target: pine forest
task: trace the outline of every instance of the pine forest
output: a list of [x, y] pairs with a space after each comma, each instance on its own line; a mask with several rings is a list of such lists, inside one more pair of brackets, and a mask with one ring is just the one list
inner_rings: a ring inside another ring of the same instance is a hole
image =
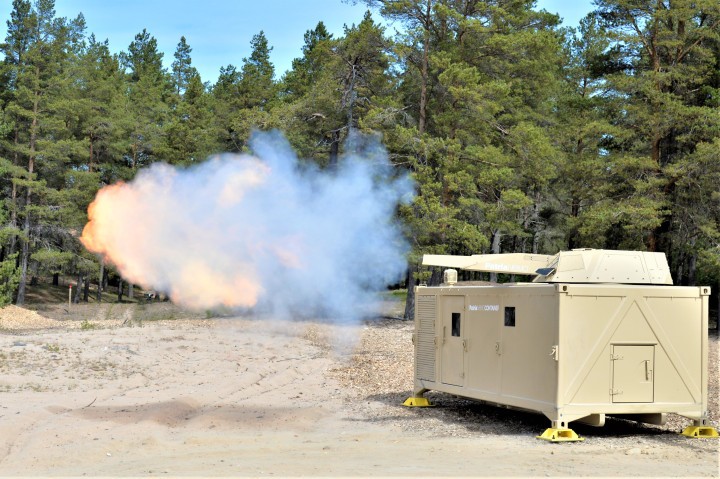
[[[323, 169], [334, 167], [353, 131], [378, 137], [387, 150], [393, 167], [410, 173], [415, 183], [414, 200], [397, 208], [396, 219], [411, 247], [406, 278], [395, 286], [408, 288], [407, 316], [412, 314], [412, 284], [439, 282], [440, 270], [420, 266], [422, 254], [553, 253], [574, 248], [600, 248], [665, 252], [676, 284], [713, 286], [713, 309], [717, 309], [720, 286], [720, 3], [716, 0], [599, 0], [577, 28], [561, 27], [559, 16], [537, 8], [534, 0], [365, 0], [369, 12], [361, 19], [349, 19], [342, 35], [331, 35], [322, 21], [308, 28], [289, 71], [278, 72], [270, 60], [273, 40], [258, 30], [251, 39], [251, 54], [238, 65], [223, 66], [215, 83], [202, 79], [193, 65], [191, 45], [180, 35], [170, 68], [166, 68], [152, 32], [142, 30], [119, 55], [79, 14], [74, 18], [57, 17], [54, 0], [14, 0], [2, 46], [0, 78], [0, 304], [25, 303], [26, 286], [40, 278], [71, 277], [78, 285], [75, 301], [88, 301], [87, 284], [119, 285], [119, 294], [132, 294], [132, 286], [79, 242], [90, 202], [102, 186], [132, 179], [138, 171], [157, 161], [187, 167], [219, 152], [246, 152], [252, 131], [280, 130], [299, 156]], [[491, 279], [479, 273], [460, 273], [467, 280]], [[517, 278], [500, 275], [492, 280], [513, 281]]]

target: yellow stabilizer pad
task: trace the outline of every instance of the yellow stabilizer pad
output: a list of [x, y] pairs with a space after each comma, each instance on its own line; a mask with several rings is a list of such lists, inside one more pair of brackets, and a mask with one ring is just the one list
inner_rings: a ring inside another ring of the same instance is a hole
[[422, 397], [409, 397], [403, 404], [404, 406], [411, 407], [432, 407], [433, 405], [426, 398]]
[[683, 430], [681, 434], [688, 437], [697, 438], [716, 438], [720, 437], [717, 430], [713, 427], [709, 426], [688, 426]]
[[584, 438], [579, 437], [573, 430], [569, 429], [561, 429], [549, 428], [541, 435], [535, 438], [546, 440], [552, 442], [567, 442], [584, 441]]

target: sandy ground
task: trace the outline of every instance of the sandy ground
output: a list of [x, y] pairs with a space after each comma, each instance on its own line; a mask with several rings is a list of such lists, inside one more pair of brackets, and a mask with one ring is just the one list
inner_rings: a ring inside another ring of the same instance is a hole
[[[397, 400], [409, 394], [413, 379], [404, 377], [411, 368], [410, 322], [378, 321], [354, 327], [338, 327], [316, 322], [290, 322], [237, 318], [210, 319], [96, 322], [80, 326], [28, 331], [0, 332], [0, 476], [523, 476], [718, 476], [718, 440], [685, 438], [665, 429], [619, 421], [602, 428], [575, 428], [587, 438], [583, 443], [552, 444], [533, 438], [548, 425], [544, 417], [436, 396], [439, 408], [402, 408]], [[380, 360], [397, 360], [398, 384], [407, 384], [406, 391], [378, 383], [374, 391], [372, 370]], [[409, 355], [395, 356], [359, 339], [373, 334], [405, 342]]]

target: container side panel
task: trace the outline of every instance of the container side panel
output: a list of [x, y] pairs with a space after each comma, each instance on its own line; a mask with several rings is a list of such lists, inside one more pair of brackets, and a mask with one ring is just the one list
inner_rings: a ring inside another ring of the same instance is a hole
[[656, 367], [655, 386], [656, 402], [701, 402], [702, 392], [702, 357], [708, 352], [703, 350], [703, 338], [706, 333], [703, 328], [703, 297], [676, 297], [671, 294], [667, 297], [649, 296], [645, 298], [645, 307], [650, 324], [658, 338], [659, 345], [656, 351]]
[[415, 368], [416, 378], [428, 381], [434, 382], [436, 377], [436, 355], [435, 336], [436, 296], [432, 295], [423, 295], [417, 297], [416, 304], [416, 327]]
[[613, 343], [658, 344], [658, 339], [653, 329], [649, 323], [653, 321], [648, 318], [648, 314], [641, 308], [641, 304], [638, 299], [633, 299], [622, 320], [614, 332], [611, 339], [612, 344]]
[[656, 372], [655, 381], [656, 401], [665, 403], [686, 404], [700, 403], [701, 393], [697, 387], [689, 386], [680, 374], [664, 349], [659, 344], [656, 350], [655, 368]]
[[477, 294], [469, 295], [467, 299], [467, 352], [466, 357], [467, 383], [468, 389], [495, 394], [499, 393], [500, 357], [495, 345], [500, 341], [500, 328], [503, 320], [502, 316], [501, 299], [497, 292], [492, 290], [485, 290], [483, 294]]
[[557, 344], [558, 319], [556, 293], [551, 289], [548, 294], [516, 294], [503, 296], [504, 319], [500, 326], [501, 334], [500, 346], [501, 366], [501, 394], [505, 397], [525, 398], [540, 401], [554, 403], [556, 399], [557, 385], [557, 364], [552, 354], [553, 347]]
[[[587, 404], [610, 403], [612, 400], [611, 390], [612, 376], [612, 364], [610, 358], [612, 349], [609, 345], [602, 348], [602, 353], [586, 374], [584, 380], [574, 395], [567, 403], [578, 404]], [[597, 411], [598, 413], [604, 411]]]
[[621, 406], [624, 412], [645, 411], [650, 403], [656, 403], [657, 412], [670, 412], [684, 410], [702, 404], [702, 358], [705, 353], [702, 346], [703, 300], [694, 288], [664, 287], [613, 287], [573, 285], [569, 294], [561, 300], [561, 365], [565, 378], [561, 388], [561, 404], [588, 405], [615, 404], [604, 412], [609, 412]]
[[[610, 355], [609, 340], [617, 322], [615, 317], [622, 308], [624, 298], [620, 295], [604, 296], [591, 289], [587, 295], [581, 293], [579, 288], [573, 287], [574, 294], [560, 296], [562, 315], [560, 319], [561, 338], [560, 343], [560, 367], [562, 368], [559, 404], [609, 402], [611, 381], [609, 359]], [[583, 384], [586, 388], [581, 391]]]

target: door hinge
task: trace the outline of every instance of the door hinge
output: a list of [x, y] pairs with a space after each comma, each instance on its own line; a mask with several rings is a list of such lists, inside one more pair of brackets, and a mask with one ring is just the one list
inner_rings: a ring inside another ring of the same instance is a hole
[[555, 361], [559, 361], [559, 345], [553, 345], [551, 349], [550, 355]]
[[610, 389], [610, 394], [611, 396], [616, 395], [620, 395], [624, 392], [622, 390], [616, 389]]
[[611, 354], [610, 357], [610, 359], [614, 361], [617, 360], [621, 360], [625, 358], [621, 355]]

